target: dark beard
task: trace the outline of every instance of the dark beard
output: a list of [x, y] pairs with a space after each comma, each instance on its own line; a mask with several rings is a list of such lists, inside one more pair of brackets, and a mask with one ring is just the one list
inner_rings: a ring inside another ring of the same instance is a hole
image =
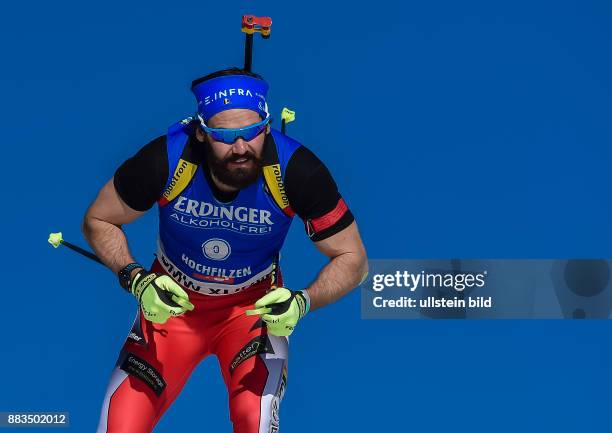
[[[233, 188], [242, 189], [252, 184], [258, 179], [262, 172], [263, 165], [263, 160], [250, 152], [239, 156], [234, 156], [224, 159], [219, 159], [213, 153], [210, 145], [206, 139], [204, 145], [207, 160], [212, 173], [217, 180], [224, 184]], [[253, 163], [252, 167], [236, 168], [231, 170], [228, 165], [229, 162], [234, 162], [240, 158], [245, 158]]]

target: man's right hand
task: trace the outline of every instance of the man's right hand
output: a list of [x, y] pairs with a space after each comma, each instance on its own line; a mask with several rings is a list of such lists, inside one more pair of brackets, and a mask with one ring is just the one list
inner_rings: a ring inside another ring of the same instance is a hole
[[189, 300], [187, 293], [169, 276], [140, 270], [133, 279], [130, 285], [130, 290], [139, 303], [146, 319], [152, 322], [162, 324], [166, 322], [170, 316], [178, 316], [195, 308]]

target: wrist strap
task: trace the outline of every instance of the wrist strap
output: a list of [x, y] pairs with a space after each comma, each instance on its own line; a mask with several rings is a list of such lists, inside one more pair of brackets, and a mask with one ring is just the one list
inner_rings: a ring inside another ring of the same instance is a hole
[[306, 290], [299, 290], [296, 295], [300, 296], [303, 300], [304, 306], [300, 305], [301, 315], [300, 313], [300, 318], [303, 317], [309, 312], [310, 308], [310, 297]]
[[131, 276], [131, 272], [135, 269], [140, 268], [145, 269], [144, 266], [138, 263], [134, 262], [127, 265], [122, 269], [118, 272], [119, 282], [122, 288], [129, 292], [130, 290]]
[[147, 288], [158, 276], [156, 273], [143, 270], [137, 273], [134, 280], [131, 285], [130, 290], [133, 295], [138, 301], [140, 304], [142, 295]]

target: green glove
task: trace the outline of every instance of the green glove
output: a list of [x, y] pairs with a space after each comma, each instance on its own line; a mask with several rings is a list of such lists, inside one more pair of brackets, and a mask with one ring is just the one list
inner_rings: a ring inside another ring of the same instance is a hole
[[247, 311], [246, 315], [253, 315], [257, 314], [261, 315], [261, 319], [267, 324], [268, 332], [273, 335], [278, 336], [289, 336], [293, 331], [295, 326], [300, 319], [306, 315], [310, 307], [310, 300], [306, 291], [298, 291], [294, 292], [284, 287], [277, 287], [258, 300], [255, 304], [256, 309]]
[[170, 316], [178, 316], [186, 312], [195, 309], [189, 300], [187, 293], [168, 275], [161, 275], [154, 272], [149, 272], [142, 270], [136, 274], [130, 286], [130, 290], [139, 303], [146, 319], [154, 323], [164, 324]]

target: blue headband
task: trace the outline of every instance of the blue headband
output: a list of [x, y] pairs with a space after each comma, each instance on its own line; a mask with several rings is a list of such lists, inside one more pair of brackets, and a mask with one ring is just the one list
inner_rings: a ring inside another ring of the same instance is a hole
[[228, 75], [211, 79], [198, 84], [191, 89], [195, 96], [198, 104], [197, 112], [206, 122], [216, 114], [222, 111], [238, 108], [249, 109], [255, 111], [264, 119], [268, 116], [268, 110], [266, 100], [266, 96], [268, 89], [268, 84], [263, 80], [253, 77], [245, 75]]

